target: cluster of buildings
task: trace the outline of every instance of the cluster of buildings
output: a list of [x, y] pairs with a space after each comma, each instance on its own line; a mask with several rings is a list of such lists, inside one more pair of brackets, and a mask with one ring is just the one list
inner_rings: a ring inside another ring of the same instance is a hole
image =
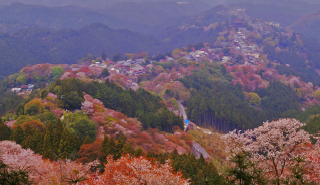
[[137, 59], [135, 60], [119, 61], [108, 66], [108, 70], [115, 71], [118, 73], [120, 73], [128, 75], [138, 76], [142, 74], [146, 73], [147, 69], [147, 67], [141, 65], [145, 63], [145, 60], [143, 59]]
[[34, 86], [35, 85], [29, 84], [27, 85], [23, 85], [19, 88], [12, 88], [11, 91], [15, 93], [19, 93], [23, 91], [30, 92], [31, 92]]

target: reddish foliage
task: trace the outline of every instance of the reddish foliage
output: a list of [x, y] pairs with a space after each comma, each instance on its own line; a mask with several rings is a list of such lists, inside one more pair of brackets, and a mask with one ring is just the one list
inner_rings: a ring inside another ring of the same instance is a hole
[[168, 184], [185, 185], [189, 184], [188, 180], [183, 179], [181, 173], [174, 174], [173, 169], [169, 161], [162, 165], [158, 163], [154, 163], [150, 161], [144, 157], [133, 158], [129, 156], [122, 157], [114, 162], [112, 156], [107, 158], [108, 162], [105, 166], [105, 172], [100, 175], [92, 176], [84, 183], [92, 185], [97, 185], [129, 184], [146, 184], [159, 185]]
[[87, 163], [95, 160], [99, 158], [100, 152], [100, 150], [102, 146], [102, 141], [101, 139], [97, 139], [96, 141], [91, 144], [86, 144], [82, 145], [78, 153], [79, 153], [79, 159], [77, 161], [81, 163]]

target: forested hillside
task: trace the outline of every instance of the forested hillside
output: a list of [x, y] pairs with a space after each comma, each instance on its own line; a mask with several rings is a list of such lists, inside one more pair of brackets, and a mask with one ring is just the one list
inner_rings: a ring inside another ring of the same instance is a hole
[[181, 118], [170, 112], [166, 106], [166, 103], [162, 101], [160, 97], [154, 95], [142, 89], [140, 89], [136, 92], [132, 90], [124, 90], [119, 86], [111, 82], [107, 81], [103, 84], [98, 82], [92, 82], [86, 83], [76, 79], [68, 79], [64, 80], [57, 80], [53, 85], [49, 87], [50, 91], [58, 96], [57, 103], [59, 107], [70, 110], [78, 109], [82, 108], [80, 103], [84, 101], [82, 91], [102, 101], [103, 105], [108, 108], [119, 111], [130, 117], [135, 117], [142, 122], [143, 129], [153, 128], [157, 128], [171, 133], [173, 127], [176, 126], [183, 128], [183, 122]]
[[0, 52], [4, 54], [0, 60], [0, 74], [5, 76], [19, 71], [20, 69], [28, 64], [49, 63], [57, 64], [64, 63], [72, 64], [85, 57], [89, 53], [99, 56], [103, 50], [110, 56], [117, 52], [126, 53], [134, 53], [147, 52], [151, 54], [158, 52], [165, 51], [162, 46], [162, 44], [155, 39], [144, 35], [126, 30], [114, 30], [102, 24], [93, 24], [83, 28], [78, 31], [69, 29], [63, 29], [55, 31], [50, 31], [45, 29], [31, 28], [23, 29], [13, 34], [5, 33], [1, 33], [0, 46]]
[[279, 22], [281, 27], [285, 27], [289, 26], [299, 19], [311, 13], [312, 12], [316, 12], [320, 10], [320, 5], [318, 4], [310, 3], [305, 1], [295, 0], [288, 1], [282, 0], [277, 1], [273, 0], [269, 0], [265, 1], [254, 1], [256, 2], [248, 1], [244, 2], [240, 4], [242, 2], [233, 2], [238, 4], [228, 4], [229, 7], [245, 8], [247, 15], [254, 19], [258, 18], [269, 22]]
[[318, 39], [319, 40], [320, 38], [318, 33], [320, 29], [320, 14], [319, 12], [315, 12], [305, 16], [296, 21], [291, 25], [287, 28], [289, 28], [301, 34], [306, 37]]

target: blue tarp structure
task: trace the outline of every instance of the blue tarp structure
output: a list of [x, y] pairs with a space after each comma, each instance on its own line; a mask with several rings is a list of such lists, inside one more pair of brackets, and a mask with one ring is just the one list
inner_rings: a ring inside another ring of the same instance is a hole
[[188, 124], [190, 123], [188, 119], [185, 119], [185, 123]]

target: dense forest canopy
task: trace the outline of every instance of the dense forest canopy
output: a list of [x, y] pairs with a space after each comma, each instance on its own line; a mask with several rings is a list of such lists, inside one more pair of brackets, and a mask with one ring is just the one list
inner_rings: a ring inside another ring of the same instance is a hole
[[182, 129], [183, 125], [183, 120], [178, 116], [168, 110], [165, 102], [163, 102], [161, 98], [145, 90], [141, 89], [134, 91], [132, 89], [124, 90], [118, 85], [107, 80], [105, 83], [93, 82], [86, 82], [75, 79], [68, 79], [64, 80], [58, 80], [50, 86], [50, 92], [58, 95], [58, 106], [71, 110], [81, 108], [81, 102], [83, 102], [83, 95], [82, 91], [102, 101], [105, 107], [120, 111], [129, 117], [136, 117], [142, 122], [144, 130], [150, 127], [170, 132], [175, 125]]
[[78, 31], [69, 29], [63, 29], [55, 31], [50, 31], [45, 29], [33, 28], [29, 28], [23, 29], [13, 34], [5, 33], [0, 33], [0, 52], [5, 54], [0, 60], [0, 75], [9, 75], [19, 71], [20, 69], [28, 64], [51, 63], [56, 64], [67, 63], [72, 64], [85, 57], [89, 53], [99, 56], [103, 50], [110, 56], [117, 52], [126, 53], [134, 53], [147, 52], [151, 54], [158, 52], [164, 52], [162, 44], [155, 39], [144, 35], [126, 30], [114, 30], [102, 24], [93, 24], [83, 28]]

